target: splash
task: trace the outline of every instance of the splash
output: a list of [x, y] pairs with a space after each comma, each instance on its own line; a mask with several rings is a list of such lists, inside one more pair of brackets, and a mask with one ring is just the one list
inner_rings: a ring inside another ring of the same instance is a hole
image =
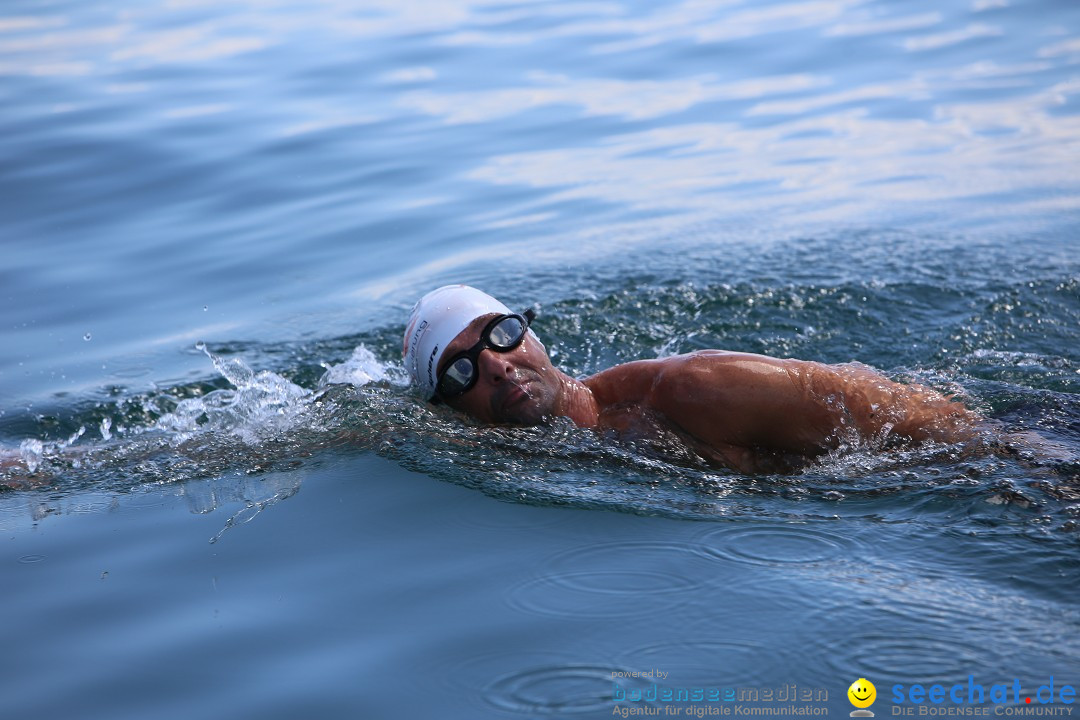
[[[73, 482], [79, 471], [109, 470], [111, 474], [154, 483], [173, 482], [231, 472], [247, 462], [247, 471], [264, 469], [291, 448], [302, 454], [301, 439], [318, 447], [340, 430], [340, 420], [333, 415], [337, 408], [326, 397], [335, 388], [406, 383], [403, 369], [379, 361], [371, 350], [362, 345], [355, 347], [350, 357], [339, 364], [320, 362], [325, 371], [312, 390], [269, 370], [255, 370], [243, 359], [211, 351], [203, 342], [194, 346], [207, 356], [220, 378], [122, 399], [96, 408], [76, 420], [79, 428], [63, 439], [26, 438], [16, 450], [0, 453], [0, 481], [14, 487], [47, 483], [54, 484], [62, 476]], [[99, 442], [80, 442], [89, 426], [101, 433]], [[288, 442], [296, 437], [296, 448]]]
[[236, 357], [225, 357], [212, 353], [202, 342], [195, 347], [205, 353], [219, 373], [232, 385], [234, 389], [217, 389], [203, 396], [181, 400], [173, 411], [160, 417], [153, 428], [169, 434], [174, 443], [181, 443], [198, 434], [210, 432], [223, 432], [237, 436], [248, 444], [256, 444], [272, 435], [292, 430], [302, 421], [313, 393], [273, 372], [266, 370], [255, 372], [241, 359]]
[[21, 441], [19, 453], [22, 460], [26, 465], [30, 473], [35, 473], [43, 460], [45, 449], [44, 444], [39, 439], [28, 439]]
[[382, 363], [376, 357], [373, 352], [363, 345], [358, 345], [347, 360], [337, 365], [323, 364], [326, 371], [319, 382], [319, 387], [323, 388], [336, 384], [344, 384], [360, 387], [375, 382], [389, 382], [396, 385], [408, 385], [408, 379], [403, 369]]

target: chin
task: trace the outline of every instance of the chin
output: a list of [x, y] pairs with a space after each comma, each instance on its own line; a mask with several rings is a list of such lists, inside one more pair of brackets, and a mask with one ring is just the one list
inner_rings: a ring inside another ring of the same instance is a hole
[[541, 413], [525, 412], [523, 408], [515, 412], [509, 413], [498, 421], [501, 423], [522, 426], [534, 426], [544, 423], [544, 417]]
[[501, 422], [525, 426], [532, 426], [542, 424], [545, 419], [545, 414], [538, 399], [534, 398], [531, 398], [508, 410], [500, 420]]

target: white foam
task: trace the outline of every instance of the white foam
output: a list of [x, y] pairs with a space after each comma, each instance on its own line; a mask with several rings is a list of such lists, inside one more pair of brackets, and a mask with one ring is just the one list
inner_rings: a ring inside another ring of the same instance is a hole
[[212, 353], [201, 343], [196, 346], [210, 358], [216, 368], [236, 389], [222, 389], [213, 391], [203, 396], [181, 400], [173, 411], [160, 417], [154, 428], [172, 433], [181, 441], [198, 432], [215, 431], [231, 432], [250, 443], [257, 442], [268, 433], [290, 429], [296, 425], [313, 393], [270, 371], [254, 371], [238, 358], [223, 358]]
[[408, 385], [408, 380], [403, 370], [380, 362], [370, 350], [362, 345], [355, 348], [349, 359], [337, 365], [324, 365], [326, 370], [319, 383], [320, 388], [336, 384], [347, 384], [359, 387], [374, 382], [388, 382], [398, 385]]
[[20, 457], [26, 465], [30, 473], [34, 473], [41, 464], [44, 454], [44, 445], [41, 440], [35, 439], [24, 439], [20, 445]]

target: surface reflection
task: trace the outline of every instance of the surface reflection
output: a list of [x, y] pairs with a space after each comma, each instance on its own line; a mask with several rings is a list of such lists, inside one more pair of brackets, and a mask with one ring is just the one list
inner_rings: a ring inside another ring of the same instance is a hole
[[733, 83], [718, 83], [715, 76], [694, 77], [663, 82], [596, 79], [574, 79], [566, 76], [532, 72], [527, 79], [529, 86], [477, 92], [445, 94], [430, 92], [417, 92], [404, 95], [400, 103], [409, 109], [441, 117], [450, 123], [487, 122], [518, 113], [555, 105], [579, 106], [584, 115], [622, 115], [629, 119], [647, 119], [676, 113], [710, 101], [748, 99], [817, 88], [830, 84], [829, 78], [801, 75], [755, 78]]
[[[689, 124], [620, 135], [591, 148], [550, 149], [497, 156], [469, 176], [496, 184], [517, 184], [551, 189], [554, 200], [589, 198], [657, 209], [679, 208], [707, 213], [737, 205], [764, 211], [799, 202], [805, 207], [843, 201], [846, 207], [835, 206], [835, 217], [872, 210], [880, 192], [866, 187], [889, 182], [889, 202], [936, 202], [1052, 186], [1076, 189], [1077, 175], [1071, 167], [1060, 162], [1062, 147], [1075, 147], [1080, 137], [1080, 118], [1052, 113], [1065, 97], [1076, 95], [1078, 83], [1070, 81], [1028, 98], [997, 103], [936, 104], [927, 108], [930, 119], [889, 119], [872, 116], [865, 107], [845, 108], [817, 117], [799, 117], [779, 125], [756, 128], [725, 123]], [[781, 114], [804, 115], [820, 107], [925, 93], [926, 84], [912, 82], [860, 89], [818, 98], [754, 106], [747, 115]], [[1080, 204], [1075, 194], [1057, 198], [1058, 207], [1077, 208]], [[988, 205], [971, 211], [993, 213], [997, 208]], [[1040, 199], [1018, 197], [1011, 201], [1018, 204]], [[567, 167], [574, 167], [573, 177], [566, 176]]]

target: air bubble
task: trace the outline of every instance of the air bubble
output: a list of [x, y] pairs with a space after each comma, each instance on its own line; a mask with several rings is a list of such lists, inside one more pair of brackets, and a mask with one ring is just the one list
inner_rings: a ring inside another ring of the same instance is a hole
[[89, 341], [93, 338], [90, 332], [86, 332], [83, 337], [84, 341]]

